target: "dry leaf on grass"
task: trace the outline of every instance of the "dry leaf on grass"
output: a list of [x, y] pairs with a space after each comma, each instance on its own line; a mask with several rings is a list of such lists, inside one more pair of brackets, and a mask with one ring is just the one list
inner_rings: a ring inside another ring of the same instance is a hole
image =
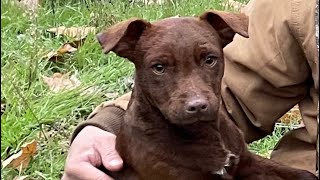
[[95, 27], [74, 27], [66, 28], [65, 26], [61, 26], [59, 27], [47, 29], [47, 31], [55, 34], [56, 35], [63, 35], [74, 39], [73, 41], [65, 43], [57, 50], [49, 52], [46, 56], [47, 60], [55, 62], [62, 61], [63, 54], [70, 53], [77, 51], [77, 47], [78, 48], [84, 43], [85, 39], [89, 33], [95, 33]]
[[301, 119], [302, 120], [299, 108], [297, 107], [299, 106], [295, 106], [280, 118], [279, 121], [280, 122], [287, 125], [290, 124], [302, 124], [302, 123]]
[[64, 44], [58, 49], [54, 51], [49, 52], [45, 57], [46, 57], [48, 61], [52, 61], [54, 62], [61, 61], [64, 54], [69, 53], [71, 53], [77, 51], [77, 48], [73, 47], [70, 43], [66, 43]]
[[69, 53], [77, 51], [77, 48], [73, 47], [71, 44], [67, 43], [63, 45], [57, 50], [57, 53], [62, 55], [66, 53]]
[[55, 34], [56, 35], [63, 35], [69, 37], [77, 39], [75, 40], [80, 40], [85, 38], [89, 33], [94, 33], [95, 35], [95, 27], [74, 27], [66, 28], [65, 26], [61, 26], [59, 27], [51, 28], [47, 29], [47, 31]]
[[18, 6], [19, 6], [26, 10], [34, 12], [37, 11], [38, 7], [39, 9], [39, 0], [17, 0], [14, 2], [18, 4]]
[[[58, 73], [54, 73], [51, 77], [43, 76], [42, 77], [43, 81], [48, 85], [50, 90], [56, 93], [65, 90], [71, 90], [80, 86], [81, 84], [80, 80], [77, 79], [77, 75], [75, 74], [69, 76], [69, 73], [65, 74]], [[84, 88], [82, 93], [81, 94], [81, 95], [88, 94], [93, 94], [98, 91], [99, 91], [99, 88], [95, 86], [92, 87]]]
[[30, 161], [32, 156], [33, 157], [36, 154], [37, 150], [37, 144], [36, 140], [32, 140], [32, 141], [21, 146], [21, 150], [18, 153], [14, 154], [5, 160], [3, 161], [2, 166], [4, 168], [8, 166], [15, 168], [19, 170], [22, 169], [26, 169], [24, 168], [28, 167]]
[[29, 176], [27, 175], [23, 176], [15, 176], [13, 180], [23, 180]]
[[44, 76], [42, 77], [44, 82], [48, 85], [50, 90], [54, 92], [58, 92], [64, 90], [68, 90], [73, 89], [79, 86], [81, 83], [76, 77], [76, 75], [71, 75], [73, 76], [69, 77], [69, 73], [65, 74], [58, 73], [54, 73], [51, 77]]
[[142, 2], [146, 5], [152, 5], [156, 4], [157, 5], [161, 5], [165, 3], [165, 1], [163, 0], [133, 0], [132, 3], [137, 2]]

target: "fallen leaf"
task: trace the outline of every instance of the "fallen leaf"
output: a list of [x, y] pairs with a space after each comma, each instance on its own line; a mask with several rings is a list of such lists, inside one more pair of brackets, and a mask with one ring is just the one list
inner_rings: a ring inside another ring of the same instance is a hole
[[81, 83], [77, 78], [75, 74], [70, 77], [69, 78], [69, 73], [65, 74], [58, 73], [54, 73], [52, 76], [52, 77], [43, 76], [42, 78], [44, 82], [48, 85], [50, 90], [56, 93], [61, 91], [64, 90], [68, 90], [73, 89], [79, 86]]
[[65, 26], [61, 26], [59, 27], [47, 29], [47, 31], [52, 33], [56, 35], [63, 35], [74, 39], [73, 41], [65, 43], [57, 50], [49, 52], [45, 57], [50, 61], [56, 62], [61, 61], [64, 54], [69, 53], [75, 52], [84, 42], [86, 38], [89, 33], [95, 33], [95, 27], [74, 27], [66, 28]]
[[165, 1], [163, 0], [132, 0], [131, 3], [140, 2], [142, 2], [146, 5], [152, 5], [156, 4], [157, 5], [161, 5], [165, 3]]
[[15, 2], [21, 7], [26, 10], [33, 12], [37, 11], [37, 10], [39, 7], [39, 0], [16, 0]]
[[51, 61], [56, 62], [61, 61], [62, 58], [64, 54], [69, 53], [71, 53], [77, 51], [77, 48], [73, 47], [70, 43], [66, 43], [64, 44], [56, 50], [54, 51], [49, 52], [45, 57], [46, 57], [48, 61]]
[[[72, 75], [69, 78], [69, 73], [65, 74], [57, 73], [55, 73], [51, 76], [53, 77], [42, 76], [43, 81], [48, 85], [50, 90], [56, 93], [65, 90], [70, 90], [80, 86], [81, 84], [80, 80], [78, 80], [76, 73]], [[93, 94], [100, 90], [98, 87], [94, 86], [90, 87], [86, 87], [82, 89], [81, 95], [84, 95]]]
[[69, 44], [73, 47], [75, 48], [79, 48], [82, 44], [83, 45], [86, 38], [82, 38], [84, 39], [76, 40], [75, 40], [67, 43]]
[[89, 33], [91, 33], [95, 34], [95, 27], [72, 27], [66, 28], [65, 26], [61, 26], [59, 27], [51, 28], [47, 29], [47, 31], [55, 34], [56, 35], [63, 35], [69, 37], [77, 39], [75, 40], [80, 40], [85, 38]]
[[302, 120], [299, 108], [297, 107], [299, 106], [296, 106], [291, 109], [279, 119], [279, 123], [280, 122], [287, 125], [290, 124], [299, 124], [303, 125]]
[[15, 176], [13, 180], [23, 180], [29, 176], [27, 175], [23, 176]]
[[8, 166], [10, 166], [19, 170], [22, 169], [24, 169], [29, 166], [28, 165], [32, 157], [36, 154], [37, 148], [37, 144], [36, 140], [32, 140], [32, 141], [21, 146], [21, 150], [18, 153], [14, 154], [8, 158], [4, 161], [3, 160], [2, 167], [4, 168]]
[[69, 53], [77, 51], [77, 48], [75, 48], [68, 43], [65, 44], [60, 48], [56, 51], [60, 54], [62, 54]]

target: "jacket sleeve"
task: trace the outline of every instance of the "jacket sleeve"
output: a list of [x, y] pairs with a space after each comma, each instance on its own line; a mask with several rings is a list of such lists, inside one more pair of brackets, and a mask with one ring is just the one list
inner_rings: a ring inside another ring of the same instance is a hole
[[133, 92], [129, 92], [114, 100], [104, 102], [97, 106], [88, 117], [87, 120], [79, 124], [74, 131], [71, 138], [71, 143], [77, 135], [84, 127], [89, 125], [97, 127], [114, 134], [117, 135], [119, 131], [120, 127], [120, 124], [123, 118], [128, 105], [131, 98], [131, 93]]
[[74, 131], [71, 137], [71, 143], [72, 143], [74, 139], [81, 130], [85, 127], [91, 125], [89, 126], [94, 126], [102, 129], [116, 135], [119, 131], [120, 127], [120, 124], [125, 113], [125, 112], [126, 111], [119, 107], [113, 106], [107, 106], [102, 109], [97, 113], [92, 116], [89, 116], [89, 118], [78, 125]]

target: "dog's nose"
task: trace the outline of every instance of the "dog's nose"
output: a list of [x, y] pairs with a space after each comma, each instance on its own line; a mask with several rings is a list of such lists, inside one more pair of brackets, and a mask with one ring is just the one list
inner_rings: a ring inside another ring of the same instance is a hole
[[198, 99], [193, 99], [188, 101], [186, 105], [186, 112], [190, 114], [205, 112], [208, 110], [208, 103], [205, 99], [201, 98], [196, 98]]

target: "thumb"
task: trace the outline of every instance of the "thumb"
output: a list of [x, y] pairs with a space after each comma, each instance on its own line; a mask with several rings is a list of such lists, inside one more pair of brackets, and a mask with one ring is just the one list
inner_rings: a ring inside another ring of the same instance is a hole
[[115, 149], [109, 150], [109, 152], [103, 155], [101, 155], [103, 167], [104, 166], [107, 170], [112, 171], [117, 171], [121, 169], [123, 165], [123, 161], [119, 154], [118, 153]]
[[116, 144], [115, 137], [114, 135], [110, 133], [113, 137], [108, 136], [108, 143], [104, 143], [107, 145], [102, 148], [100, 148], [100, 155], [102, 162], [103, 165], [107, 170], [112, 171], [116, 171], [120, 170], [123, 166], [123, 161], [119, 154], [118, 153], [115, 148], [115, 142]]
[[109, 155], [106, 157], [102, 159], [102, 162], [105, 168], [110, 171], [116, 171], [120, 170], [123, 166], [123, 162], [122, 158], [118, 155], [119, 154], [115, 151], [113, 155]]
[[66, 169], [61, 179], [62, 180], [72, 180], [76, 179], [81, 180], [95, 179], [104, 180], [113, 180], [112, 178], [107, 175], [103, 172], [97, 169], [90, 164], [91, 163], [83, 162], [85, 163], [80, 163]]

